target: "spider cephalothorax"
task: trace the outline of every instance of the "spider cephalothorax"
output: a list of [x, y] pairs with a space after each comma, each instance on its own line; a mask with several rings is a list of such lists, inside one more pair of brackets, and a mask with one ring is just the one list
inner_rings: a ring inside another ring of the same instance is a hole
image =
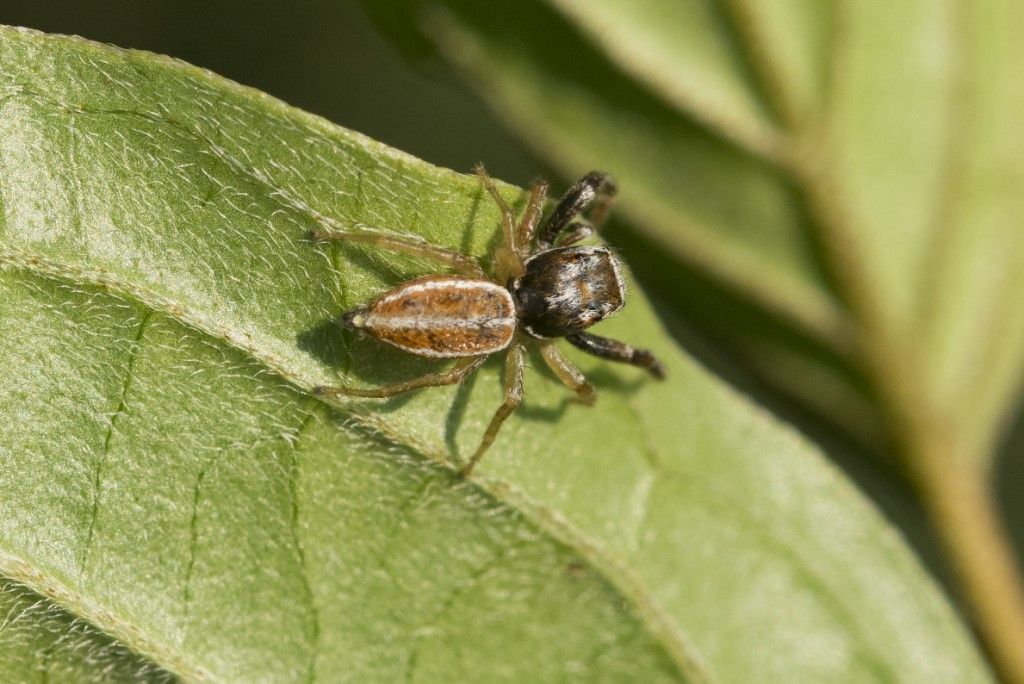
[[360, 330], [410, 353], [430, 357], [459, 359], [450, 369], [380, 388], [318, 387], [321, 394], [384, 398], [423, 387], [458, 383], [479, 367], [491, 354], [506, 350], [505, 402], [498, 409], [473, 456], [461, 470], [468, 475], [495, 438], [501, 425], [522, 400], [523, 346], [531, 340], [539, 345], [543, 358], [558, 378], [590, 404], [595, 392], [582, 373], [555, 348], [554, 339], [563, 338], [589, 354], [642, 367], [658, 378], [664, 378], [663, 365], [648, 351], [583, 331], [624, 306], [625, 291], [617, 259], [607, 247], [577, 245], [604, 221], [616, 188], [608, 175], [598, 172], [588, 173], [567, 191], [538, 232], [537, 228], [548, 188], [544, 182], [534, 183], [523, 218], [516, 224], [513, 213], [481, 166], [476, 171], [502, 213], [503, 244], [495, 251], [493, 272], [489, 279], [474, 257], [409, 238], [368, 231], [328, 230], [316, 231], [313, 237], [361, 242], [392, 250], [433, 258], [457, 272], [451, 275], [428, 275], [404, 282], [342, 315], [341, 324], [347, 328]]
[[537, 253], [526, 260], [524, 275], [512, 281], [510, 289], [517, 303], [522, 329], [530, 336], [541, 339], [564, 337], [577, 333], [619, 310], [624, 304], [624, 286], [615, 256], [605, 247], [589, 247], [570, 246], [554, 248]]

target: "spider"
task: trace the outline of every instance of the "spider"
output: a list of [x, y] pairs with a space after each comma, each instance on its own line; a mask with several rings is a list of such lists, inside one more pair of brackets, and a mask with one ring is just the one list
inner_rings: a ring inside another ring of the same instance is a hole
[[500, 210], [503, 241], [493, 254], [493, 275], [489, 278], [475, 257], [411, 238], [358, 230], [316, 230], [313, 239], [358, 242], [401, 253], [430, 258], [450, 268], [456, 273], [413, 278], [342, 314], [341, 326], [362, 332], [417, 356], [459, 360], [449, 369], [378, 388], [317, 387], [317, 394], [385, 398], [420, 388], [457, 384], [479, 368], [490, 355], [505, 350], [504, 401], [495, 413], [476, 451], [460, 471], [467, 477], [496, 438], [501, 425], [523, 400], [524, 344], [534, 342], [551, 371], [586, 404], [594, 403], [595, 390], [582, 373], [560, 353], [554, 342], [559, 337], [593, 356], [643, 367], [659, 380], [665, 377], [664, 367], [650, 351], [586, 332], [587, 328], [619, 310], [624, 305], [624, 285], [616, 257], [605, 246], [581, 246], [576, 244], [593, 234], [606, 218], [617, 188], [609, 175], [596, 171], [587, 174], [569, 188], [538, 231], [548, 184], [537, 180], [532, 186], [525, 210], [519, 223], [481, 164], [474, 169]]

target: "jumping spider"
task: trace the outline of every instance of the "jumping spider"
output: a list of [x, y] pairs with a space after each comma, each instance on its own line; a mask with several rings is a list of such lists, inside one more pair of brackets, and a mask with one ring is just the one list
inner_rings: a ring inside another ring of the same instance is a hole
[[384, 398], [419, 388], [457, 384], [482, 365], [490, 355], [506, 349], [504, 401], [494, 415], [476, 451], [462, 469], [463, 476], [470, 473], [495, 438], [503, 422], [521, 402], [523, 391], [524, 346], [528, 340], [538, 342], [542, 356], [555, 375], [589, 405], [594, 401], [594, 390], [582, 373], [559, 352], [553, 341], [561, 337], [591, 355], [646, 368], [655, 378], [664, 378], [664, 368], [651, 352], [583, 331], [623, 307], [624, 286], [616, 257], [604, 246], [576, 246], [603, 223], [617, 188], [607, 174], [592, 171], [570, 187], [538, 232], [537, 228], [548, 189], [544, 181], [534, 182], [524, 214], [517, 225], [512, 211], [480, 164], [474, 169], [501, 212], [503, 241], [493, 254], [493, 277], [488, 278], [475, 257], [413, 239], [369, 232], [329, 230], [313, 231], [315, 239], [359, 242], [390, 250], [434, 259], [455, 271], [458, 275], [426, 275], [402, 283], [342, 315], [341, 324], [348, 329], [359, 330], [410, 353], [426, 357], [459, 359], [450, 369], [379, 388], [318, 387], [319, 394]]

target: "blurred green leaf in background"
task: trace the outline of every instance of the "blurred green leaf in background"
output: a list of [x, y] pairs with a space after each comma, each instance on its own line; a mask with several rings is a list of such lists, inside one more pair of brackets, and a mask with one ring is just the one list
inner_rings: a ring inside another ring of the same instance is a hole
[[[898, 537], [809, 444], [733, 394], [677, 350], [634, 287], [630, 306], [603, 331], [651, 345], [670, 360], [671, 382], [659, 387], [631, 372], [578, 358], [602, 393], [592, 411], [573, 404], [545, 373], [529, 372], [526, 403], [482, 466], [477, 484], [460, 483], [448, 468], [470, 450], [500, 396], [499, 364], [490, 364], [466, 385], [386, 402], [324, 406], [307, 392], [322, 381], [378, 384], [431, 366], [341, 335], [330, 320], [338, 311], [430, 266], [343, 246], [324, 251], [301, 240], [304, 231], [342, 217], [416, 232], [432, 241], [485, 255], [494, 244], [498, 216], [473, 179], [451, 174], [182, 64], [71, 40], [5, 31], [0, 46], [0, 250], [3, 324], [1, 410], [14, 426], [0, 442], [0, 562], [8, 620], [0, 626], [0, 662], [14, 677], [322, 680], [587, 679], [984, 681], [989, 677], [966, 632]], [[1018, 408], [1024, 329], [1019, 145], [1012, 129], [1023, 95], [1014, 77], [1013, 5], [882, 4], [535, 0], [505, 12], [471, 2], [365, 2], [378, 25], [410, 54], [437, 54], [453, 65], [535, 153], [568, 180], [595, 166], [619, 178], [622, 220], [611, 231], [673, 333], [712, 367], [846, 457], [852, 471], [889, 473], [874, 495], [909, 485], [946, 546], [961, 595], [1002, 678], [1022, 679], [1019, 587], [989, 488], [994, 456]], [[382, 58], [385, 85], [335, 56], [315, 63], [349, 72], [333, 117], [462, 170], [477, 158], [523, 182], [534, 165], [442, 71], [414, 74]], [[311, 33], [338, 21], [363, 60], [365, 24], [337, 3], [309, 4]], [[286, 12], [278, 30], [305, 54], [330, 49], [292, 25]], [[913, 510], [882, 501], [900, 525], [913, 531]]]

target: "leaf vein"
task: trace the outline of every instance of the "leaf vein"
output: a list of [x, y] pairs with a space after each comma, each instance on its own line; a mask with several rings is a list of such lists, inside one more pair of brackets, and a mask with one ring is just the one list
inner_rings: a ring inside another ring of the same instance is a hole
[[301, 512], [299, 502], [299, 483], [301, 476], [301, 464], [299, 456], [303, 436], [316, 419], [314, 413], [309, 413], [304, 418], [295, 433], [294, 437], [288, 482], [292, 506], [289, 525], [298, 560], [303, 593], [309, 608], [309, 633], [311, 649], [307, 672], [307, 681], [315, 683], [318, 662], [321, 646], [321, 631], [319, 608], [314, 595], [308, 569], [306, 555], [299, 529], [299, 520]]
[[130, 348], [117, 406], [110, 418], [104, 439], [101, 453], [97, 460], [93, 475], [93, 497], [80, 566], [82, 574], [86, 574], [90, 557], [102, 491], [102, 479], [111, 448], [112, 439], [118, 420], [125, 412], [127, 408], [126, 398], [133, 380], [134, 365], [140, 348], [143, 335], [152, 314], [152, 309], [146, 308], [130, 343]]
[[408, 656], [405, 672], [405, 681], [411, 682], [416, 669], [424, 637], [434, 631], [449, 614], [456, 601], [462, 596], [478, 585], [485, 576], [494, 569], [506, 558], [526, 544], [526, 540], [521, 539], [514, 543], [503, 547], [483, 563], [453, 589], [433, 614], [414, 632], [413, 643]]

